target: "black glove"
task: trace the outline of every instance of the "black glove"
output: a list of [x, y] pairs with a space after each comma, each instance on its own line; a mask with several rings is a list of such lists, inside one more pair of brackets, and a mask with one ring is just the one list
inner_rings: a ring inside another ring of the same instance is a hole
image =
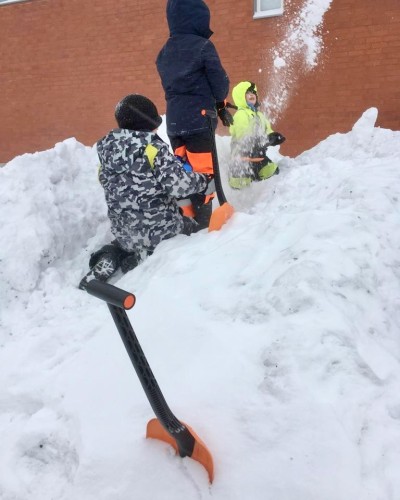
[[194, 194], [189, 197], [193, 207], [195, 214], [196, 214], [204, 203], [205, 201], [206, 196], [204, 194], [196, 193], [198, 194]]
[[273, 132], [269, 134], [268, 135], [269, 144], [272, 146], [274, 146], [282, 144], [286, 139], [283, 135], [277, 132]]
[[230, 103], [231, 102], [226, 102], [225, 105], [226, 108], [234, 109], [237, 110], [238, 108], [239, 107]]
[[225, 102], [218, 102], [217, 104], [216, 102], [217, 113], [222, 122], [224, 126], [229, 126], [233, 124], [233, 118], [229, 111], [227, 110]]
[[197, 213], [197, 212], [204, 203], [206, 198], [206, 195], [209, 195], [215, 192], [215, 186], [214, 177], [213, 175], [209, 175], [203, 174], [203, 176], [207, 181], [207, 187], [201, 193], [197, 193], [190, 196], [190, 199], [194, 209], [195, 213]]

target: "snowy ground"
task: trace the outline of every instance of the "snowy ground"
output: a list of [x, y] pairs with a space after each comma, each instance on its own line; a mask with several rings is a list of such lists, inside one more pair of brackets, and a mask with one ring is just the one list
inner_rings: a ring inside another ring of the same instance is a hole
[[[1, 241], [0, 252], [0, 500], [193, 500], [211, 498], [215, 500], [400, 500], [400, 251], [400, 132], [375, 128], [376, 109], [369, 109], [348, 134], [336, 134], [294, 159], [280, 158], [281, 175], [237, 193], [225, 186], [227, 197], [237, 210], [233, 218], [220, 232], [183, 236], [165, 242], [137, 269], [112, 281], [137, 295], [137, 306], [128, 314], [166, 398], [175, 415], [193, 427], [211, 449], [215, 463], [215, 482], [210, 486], [204, 469], [190, 458], [180, 459], [166, 444], [144, 439], [145, 425], [153, 415], [105, 304], [76, 288], [87, 267], [89, 254], [110, 238], [103, 193], [96, 179], [97, 160], [94, 150], [69, 139], [44, 152], [18, 157], [0, 170]], [[223, 170], [229, 150], [229, 138], [217, 139]]]

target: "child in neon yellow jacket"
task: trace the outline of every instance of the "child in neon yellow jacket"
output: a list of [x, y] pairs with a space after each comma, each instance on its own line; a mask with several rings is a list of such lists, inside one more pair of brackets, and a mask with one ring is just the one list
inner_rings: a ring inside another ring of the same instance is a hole
[[281, 134], [274, 132], [268, 119], [262, 112], [258, 111], [259, 105], [256, 84], [245, 80], [236, 85], [231, 92], [237, 110], [233, 118], [233, 123], [230, 127], [231, 141], [231, 161], [229, 171], [229, 183], [232, 188], [239, 189], [249, 185], [254, 181], [264, 180], [279, 172], [278, 166], [268, 158], [267, 153], [268, 146], [274, 146], [282, 143], [285, 139]]

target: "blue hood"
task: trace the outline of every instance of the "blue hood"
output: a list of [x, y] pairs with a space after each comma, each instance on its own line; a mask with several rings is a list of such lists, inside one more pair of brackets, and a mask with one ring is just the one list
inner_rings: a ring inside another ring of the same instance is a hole
[[208, 39], [213, 33], [210, 29], [210, 12], [208, 7], [203, 0], [168, 0], [166, 10], [167, 18], [171, 36], [176, 35], [187, 34], [196, 35]]

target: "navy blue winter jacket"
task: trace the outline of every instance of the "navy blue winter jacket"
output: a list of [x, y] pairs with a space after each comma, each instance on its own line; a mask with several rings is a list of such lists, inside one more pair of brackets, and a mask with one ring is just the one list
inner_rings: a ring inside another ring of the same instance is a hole
[[167, 132], [169, 136], [196, 134], [207, 129], [207, 119], [201, 115], [202, 108], [214, 109], [216, 102], [225, 101], [229, 91], [229, 79], [221, 63], [216, 50], [209, 38], [212, 34], [210, 27], [210, 12], [203, 0], [167, 0], [167, 18], [170, 31], [170, 37], [158, 55], [156, 63], [164, 90], [167, 103]]

